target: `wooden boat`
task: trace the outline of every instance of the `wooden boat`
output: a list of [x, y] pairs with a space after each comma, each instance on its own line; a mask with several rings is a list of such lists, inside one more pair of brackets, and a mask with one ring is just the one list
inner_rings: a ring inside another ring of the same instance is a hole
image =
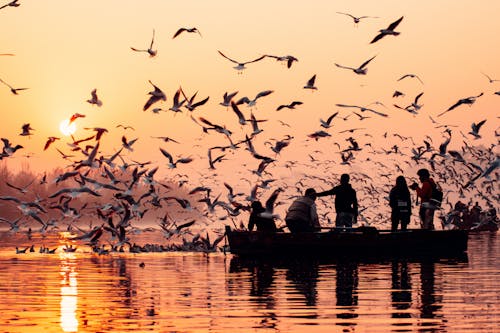
[[226, 233], [228, 240], [230, 252], [237, 255], [287, 255], [306, 254], [331, 256], [353, 256], [374, 257], [387, 256], [391, 257], [406, 256], [431, 256], [436, 257], [463, 254], [467, 251], [468, 231], [464, 230], [430, 230], [414, 229], [402, 231], [379, 230], [373, 227], [362, 227], [349, 229], [341, 228], [333, 228], [326, 232], [289, 233], [285, 232], [270, 233], [251, 231], [233, 230], [226, 225]]

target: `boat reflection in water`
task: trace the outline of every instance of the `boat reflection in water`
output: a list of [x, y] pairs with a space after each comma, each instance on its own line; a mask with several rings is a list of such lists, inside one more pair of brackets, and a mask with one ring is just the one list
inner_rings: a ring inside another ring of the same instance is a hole
[[[444, 291], [439, 277], [441, 273], [436, 271], [436, 265], [447, 266], [463, 265], [467, 260], [467, 255], [445, 259], [400, 258], [382, 261], [366, 261], [346, 257], [334, 259], [313, 259], [309, 257], [296, 257], [289, 259], [272, 257], [268, 258], [259, 257], [255, 258], [232, 256], [230, 263], [228, 284], [233, 276], [239, 280], [249, 273], [250, 297], [257, 307], [267, 309], [259, 327], [276, 327], [283, 315], [283, 307], [287, 308], [286, 318], [296, 320], [295, 325], [306, 325], [311, 328], [320, 323], [339, 326], [344, 330], [351, 331], [366, 324], [367, 317], [373, 316], [373, 320], [380, 320], [380, 311], [384, 303], [391, 308], [388, 320], [394, 331], [411, 330], [440, 331], [446, 321], [441, 312]], [[369, 299], [362, 298], [371, 295]], [[358, 290], [362, 284], [362, 291]], [[385, 325], [389, 324], [385, 318]]]

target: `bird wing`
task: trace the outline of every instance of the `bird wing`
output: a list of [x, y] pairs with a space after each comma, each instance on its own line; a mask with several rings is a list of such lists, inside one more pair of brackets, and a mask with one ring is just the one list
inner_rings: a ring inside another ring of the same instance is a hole
[[388, 30], [394, 30], [400, 23], [403, 19], [404, 16], [401, 17], [397, 20], [389, 25], [387, 29]]
[[225, 55], [220, 51], [218, 49], [218, 53], [224, 57], [225, 58], [229, 60], [234, 63], [239, 64], [238, 62], [230, 58]]
[[175, 38], [183, 32], [187, 30], [184, 28], [180, 28], [180, 30], [179, 28], [173, 36], [172, 39], [173, 39]]
[[363, 69], [364, 67], [368, 65], [368, 63], [372, 61], [376, 56], [373, 56], [373, 57], [364, 62], [359, 68], [359, 69]]
[[308, 86], [314, 86], [316, 77], [316, 74], [312, 76], [307, 83]]
[[280, 192], [282, 191], [281, 188], [279, 188], [273, 191], [273, 192], [267, 200], [265, 205], [268, 212], [272, 213], [274, 209], [274, 205], [277, 198]]
[[273, 90], [266, 90], [261, 92], [260, 92], [256, 95], [255, 99], [259, 99], [258, 98], [266, 96], [274, 92]]
[[355, 68], [345, 66], [335, 63], [335, 67], [336, 66], [340, 68], [352, 70], [355, 70]]
[[244, 125], [246, 122], [245, 118], [242, 113], [239, 109], [237, 105], [237, 104], [232, 101], [231, 100], [231, 105], [232, 109], [236, 114], [239, 120], [239, 123], [242, 125]]
[[333, 118], [337, 116], [339, 112], [335, 112], [335, 113], [328, 117], [327, 121], [326, 122], [329, 126], [330, 124], [333, 119]]
[[159, 148], [162, 154], [168, 159], [171, 164], [173, 164], [173, 159], [172, 155], [162, 148]]
[[244, 64], [247, 64], [259, 61], [266, 57], [266, 55], [263, 55], [253, 60], [246, 62], [242, 63]]
[[370, 43], [370, 44], [374, 43], [383, 38], [386, 34], [382, 33], [378, 33], [380, 34], [376, 35]]
[[150, 45], [150, 47], [148, 48], [152, 49], [154, 41], [155, 35], [155, 31], [153, 28], [153, 34], [152, 39]]

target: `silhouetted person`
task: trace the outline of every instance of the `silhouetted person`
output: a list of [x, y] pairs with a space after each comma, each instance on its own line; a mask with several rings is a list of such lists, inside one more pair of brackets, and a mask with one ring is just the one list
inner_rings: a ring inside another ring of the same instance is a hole
[[253, 231], [255, 225], [257, 230], [257, 231], [264, 232], [276, 232], [277, 230], [275, 223], [273, 218], [264, 217], [260, 214], [265, 211], [265, 209], [260, 201], [257, 200], [252, 202], [251, 207], [251, 212], [248, 227], [249, 231]]
[[318, 217], [315, 203], [316, 197], [316, 190], [310, 188], [305, 191], [304, 196], [298, 198], [292, 203], [287, 212], [285, 219], [288, 228], [292, 233], [303, 232], [312, 232], [321, 230]]
[[391, 231], [397, 231], [399, 223], [401, 226], [401, 230], [406, 230], [409, 223], [410, 223], [411, 211], [411, 196], [404, 176], [398, 176], [396, 179], [396, 184], [391, 190], [389, 196], [389, 204], [392, 210], [391, 213]]
[[406, 310], [410, 309], [412, 302], [411, 284], [410, 275], [408, 269], [408, 263], [404, 261], [399, 262], [395, 260], [392, 263], [392, 281], [391, 288], [392, 286], [391, 296], [392, 306], [394, 310], [391, 317], [394, 318], [411, 318], [411, 314]]
[[[336, 306], [343, 312], [337, 313], [337, 318], [350, 319], [358, 317], [355, 310], [358, 305], [358, 263], [355, 261], [345, 260], [341, 260], [336, 263], [336, 286], [335, 290], [336, 296]], [[350, 323], [342, 323], [338, 325], [345, 325]]]
[[434, 214], [436, 207], [431, 203], [432, 191], [436, 184], [430, 176], [430, 172], [426, 169], [420, 169], [416, 172], [422, 185], [420, 188], [417, 183], [413, 183], [410, 188], [416, 191], [418, 197], [421, 201], [419, 212], [419, 216], [421, 221], [421, 225], [422, 229], [434, 230], [434, 226], [433, 222]]
[[356, 193], [349, 182], [350, 178], [348, 174], [342, 174], [340, 178], [340, 185], [337, 186], [329, 190], [317, 193], [317, 197], [320, 197], [330, 195], [335, 195], [336, 224], [336, 227], [352, 227], [353, 224], [357, 222], [358, 212], [358, 203]]

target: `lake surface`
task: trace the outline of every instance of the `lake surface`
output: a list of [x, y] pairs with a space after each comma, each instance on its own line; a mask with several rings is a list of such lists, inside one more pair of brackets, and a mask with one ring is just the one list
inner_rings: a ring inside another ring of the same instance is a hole
[[[75, 253], [66, 253], [60, 249], [68, 241], [56, 235], [27, 238], [26, 234], [0, 233], [0, 332], [279, 332], [500, 332], [500, 247], [497, 233], [470, 234], [468, 255], [464, 258], [423, 261], [404, 261], [362, 262], [350, 260], [329, 262], [309, 260], [251, 261], [220, 253], [117, 253], [98, 256], [80, 243]], [[15, 246], [22, 247], [35, 244], [35, 252], [16, 254]], [[42, 254], [37, 251], [41, 245], [58, 249], [55, 254]], [[145, 243], [162, 238], [152, 233], [144, 233], [141, 237]]]

